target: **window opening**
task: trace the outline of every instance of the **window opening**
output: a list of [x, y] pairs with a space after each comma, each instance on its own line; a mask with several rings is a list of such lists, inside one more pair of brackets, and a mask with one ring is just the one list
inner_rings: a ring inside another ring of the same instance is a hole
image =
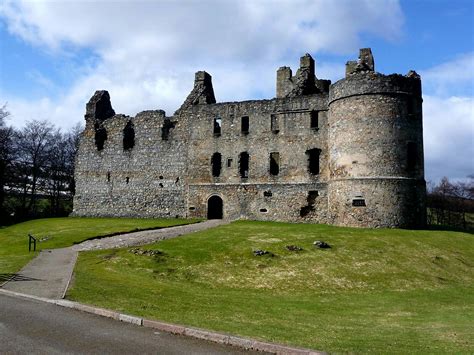
[[212, 155], [211, 160], [212, 172], [212, 176], [217, 177], [219, 177], [221, 172], [222, 163], [221, 162], [221, 154], [217, 152]]
[[221, 135], [221, 125], [222, 121], [221, 118], [217, 118], [219, 117], [215, 118], [214, 117], [213, 130], [214, 136], [216, 136], [216, 137]]
[[308, 170], [310, 174], [314, 175], [318, 175], [320, 172], [320, 161], [319, 163], [321, 150], [316, 148], [312, 148], [314, 149], [307, 150], [306, 153], [308, 156]]
[[165, 118], [163, 123], [162, 130], [162, 140], [169, 140], [170, 130], [175, 127], [175, 123], [170, 120], [169, 118]]
[[240, 154], [239, 165], [239, 171], [241, 178], [248, 178], [249, 174], [249, 155], [247, 152], [243, 152]]
[[98, 151], [102, 151], [104, 148], [105, 142], [107, 139], [107, 133], [106, 129], [102, 126], [98, 124], [96, 124], [95, 127], [95, 143]]
[[241, 132], [243, 135], [247, 135], [249, 132], [249, 117], [247, 116], [243, 116], [241, 119]]
[[123, 131], [123, 149], [126, 150], [130, 150], [134, 147], [135, 143], [135, 133], [133, 123], [130, 121], [128, 121]]
[[278, 116], [275, 114], [271, 114], [271, 129], [272, 133], [276, 134], [279, 133], [279, 123]]
[[312, 191], [308, 191], [308, 194], [306, 199], [307, 205], [301, 207], [300, 212], [300, 217], [305, 217], [311, 212], [315, 210], [314, 204], [315, 206], [316, 199], [319, 195], [318, 191], [314, 190], [310, 190]]
[[268, 191], [264, 191], [263, 195], [265, 196], [263, 197], [272, 197], [272, 193], [269, 189]]
[[259, 211], [262, 213], [266, 213], [269, 211], [265, 208], [261, 208]]
[[106, 176], [107, 178], [107, 182], [110, 182], [111, 178], [111, 173], [109, 172], [108, 171]]
[[126, 184], [129, 184], [129, 177], [126, 177]]
[[278, 152], [273, 152], [271, 153], [270, 154], [270, 174], [275, 176], [279, 174], [280, 157]]
[[233, 158], [232, 160], [232, 158], [228, 158], [227, 161], [227, 166], [229, 169], [232, 165]]
[[310, 128], [314, 130], [318, 130], [319, 128], [319, 111], [314, 111], [313, 109], [310, 114]]
[[357, 207], [365, 207], [366, 205], [365, 199], [359, 197], [352, 199], [352, 206]]
[[407, 147], [407, 169], [408, 171], [412, 171], [415, 169], [417, 160], [417, 150], [416, 143], [412, 142], [408, 142]]

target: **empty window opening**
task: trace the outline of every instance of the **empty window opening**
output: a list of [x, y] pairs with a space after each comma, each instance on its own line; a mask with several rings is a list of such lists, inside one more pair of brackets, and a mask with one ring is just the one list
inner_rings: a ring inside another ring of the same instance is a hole
[[407, 169], [408, 171], [412, 171], [416, 168], [417, 158], [417, 148], [416, 143], [412, 142], [408, 142], [407, 147]]
[[175, 185], [177, 185], [179, 183], [180, 179], [178, 176], [175, 181]]
[[352, 206], [357, 207], [365, 207], [366, 205], [365, 199], [357, 197], [352, 200]]
[[232, 167], [232, 163], [233, 159], [232, 158], [228, 158], [227, 161], [227, 166], [228, 168]]
[[319, 163], [321, 150], [316, 148], [312, 148], [314, 149], [307, 150], [306, 153], [308, 156], [308, 170], [310, 174], [314, 175], [318, 175], [320, 172], [320, 161]]
[[407, 97], [407, 112], [409, 117], [411, 117], [415, 116], [416, 110], [416, 99], [412, 97]]
[[239, 171], [241, 178], [248, 178], [249, 174], [249, 155], [247, 152], [243, 152], [240, 154], [239, 165]]
[[219, 177], [221, 172], [222, 165], [221, 158], [221, 154], [217, 152], [212, 155], [211, 160], [212, 172], [212, 176], [217, 177]]
[[108, 182], [110, 182], [111, 178], [111, 173], [109, 172], [108, 171], [106, 175], [107, 181]]
[[159, 178], [160, 180], [163, 179], [163, 176], [160, 175]]
[[129, 177], [126, 177], [126, 184], [129, 184], [129, 179], [130, 181]]
[[270, 153], [270, 174], [275, 176], [279, 174], [280, 159], [279, 154], [278, 152], [274, 152]]
[[194, 206], [190, 206], [192, 207], [189, 207], [189, 211], [194, 211], [196, 208]]
[[211, 196], [208, 201], [208, 205], [207, 218], [210, 219], [222, 219], [223, 217], [223, 203], [222, 199], [218, 196]]
[[314, 111], [313, 109], [310, 114], [310, 128], [314, 130], [318, 130], [319, 128], [319, 111]]
[[134, 147], [135, 143], [135, 132], [133, 123], [130, 121], [128, 121], [123, 131], [123, 149], [126, 150], [130, 150]]
[[247, 116], [243, 116], [241, 119], [241, 133], [245, 135], [247, 135], [249, 132], [249, 117]]
[[163, 188], [164, 187], [163, 183], [159, 183], [160, 188]]
[[162, 140], [168, 140], [169, 138], [170, 133], [171, 129], [175, 128], [175, 122], [172, 122], [169, 118], [165, 118], [163, 123], [162, 130]]
[[213, 132], [214, 136], [220, 136], [221, 134], [221, 125], [222, 121], [221, 118], [214, 118], [213, 128]]
[[102, 151], [104, 148], [105, 142], [107, 139], [107, 132], [105, 128], [104, 127], [97, 124], [95, 126], [95, 143], [98, 151]]
[[261, 208], [259, 211], [262, 213], [266, 213], [269, 211], [265, 208]]
[[315, 190], [310, 190], [312, 191], [308, 191], [308, 194], [306, 199], [307, 205], [303, 206], [300, 210], [300, 217], [305, 217], [311, 212], [315, 210], [314, 204], [315, 206], [316, 199], [319, 195], [319, 192]]
[[272, 133], [276, 134], [280, 132], [278, 116], [275, 114], [271, 114], [271, 129]]
[[263, 195], [265, 196], [263, 197], [272, 197], [272, 193], [269, 189], [268, 191], [264, 191]]

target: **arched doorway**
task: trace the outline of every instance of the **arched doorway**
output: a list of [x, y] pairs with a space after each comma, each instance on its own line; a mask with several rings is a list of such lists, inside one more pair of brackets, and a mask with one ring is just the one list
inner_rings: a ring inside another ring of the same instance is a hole
[[223, 203], [222, 199], [218, 196], [214, 195], [209, 198], [208, 201], [207, 218], [210, 219], [222, 219], [223, 217]]

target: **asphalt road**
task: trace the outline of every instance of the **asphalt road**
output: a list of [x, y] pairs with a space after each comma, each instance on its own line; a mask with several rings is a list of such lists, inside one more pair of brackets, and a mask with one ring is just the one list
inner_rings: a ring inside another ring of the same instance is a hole
[[137, 354], [240, 354], [249, 353], [239, 349], [191, 338], [159, 332], [152, 329], [138, 326], [38, 301], [7, 296], [0, 294], [0, 354]]

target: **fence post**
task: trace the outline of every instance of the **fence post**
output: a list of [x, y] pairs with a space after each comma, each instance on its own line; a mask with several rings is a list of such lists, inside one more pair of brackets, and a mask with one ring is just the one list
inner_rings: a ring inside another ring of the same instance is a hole
[[36, 243], [37, 239], [30, 234], [28, 234], [29, 238], [29, 252], [31, 252], [31, 245], [33, 242], [33, 251], [36, 251]]

